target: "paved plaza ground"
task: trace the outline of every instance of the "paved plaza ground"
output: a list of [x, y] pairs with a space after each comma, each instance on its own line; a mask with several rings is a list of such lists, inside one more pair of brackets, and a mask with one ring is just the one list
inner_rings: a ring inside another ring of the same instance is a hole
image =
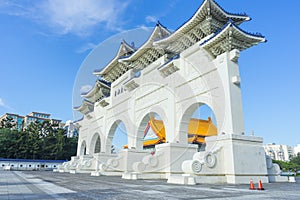
[[265, 191], [249, 190], [249, 185], [231, 185], [227, 184], [211, 185], [202, 184], [193, 186], [168, 184], [165, 180], [125, 180], [118, 177], [109, 177], [105, 176], [93, 177], [88, 174], [80, 174], [58, 173], [47, 171], [33, 171], [29, 172], [11, 171], [0, 171], [0, 199], [29, 199], [33, 200], [37, 199], [41, 200], [54, 199], [74, 199], [91, 200], [97, 199], [112, 200], [116, 199], [121, 200], [127, 200], [160, 199], [176, 199], [180, 200], [187, 199], [273, 199], [300, 199], [300, 180], [296, 183], [281, 183], [263, 184]]

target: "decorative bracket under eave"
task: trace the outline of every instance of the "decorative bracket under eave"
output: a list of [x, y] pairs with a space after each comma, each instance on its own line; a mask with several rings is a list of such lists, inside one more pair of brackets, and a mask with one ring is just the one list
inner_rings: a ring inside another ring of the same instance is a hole
[[164, 65], [159, 68], [158, 69], [162, 77], [166, 78], [168, 76], [174, 73], [179, 70], [179, 67], [178, 66], [173, 63], [175, 62], [170, 62], [172, 63], [169, 63], [165, 65]]
[[124, 87], [129, 91], [131, 91], [137, 88], [138, 86], [139, 88], [139, 84], [136, 83], [134, 79], [132, 79], [128, 80], [128, 81], [124, 83]]
[[176, 55], [167, 62], [156, 69], [160, 71], [160, 73], [162, 77], [166, 78], [168, 76], [174, 73], [180, 69], [178, 66], [179, 66], [179, 62], [178, 58], [181, 57], [178, 55], [180, 54]]
[[234, 50], [230, 51], [229, 57], [231, 61], [235, 62], [236, 63], [237, 63], [240, 56], [240, 51], [237, 49], [232, 49]]
[[109, 105], [108, 101], [105, 100], [107, 99], [103, 99], [98, 103], [103, 107], [107, 107], [105, 106]]

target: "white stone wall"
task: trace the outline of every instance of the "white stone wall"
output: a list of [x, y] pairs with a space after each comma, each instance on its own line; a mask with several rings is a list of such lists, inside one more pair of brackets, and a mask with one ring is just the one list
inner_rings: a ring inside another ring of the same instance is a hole
[[223, 134], [243, 134], [244, 130], [241, 93], [239, 85], [231, 81], [235, 78], [239, 77], [239, 72], [237, 63], [231, 61], [231, 54], [237, 52], [225, 53], [215, 59], [212, 57], [196, 43], [196, 44], [181, 53], [179, 59], [174, 60], [170, 63], [180, 69], [166, 77], [162, 75], [158, 68], [166, 62], [164, 55], [141, 71], [141, 76], [131, 79], [137, 87], [131, 91], [126, 89], [126, 83], [132, 76], [132, 70], [126, 73], [116, 81], [112, 83], [111, 90], [111, 96], [105, 99], [110, 105], [103, 107], [98, 103], [95, 104], [94, 111], [78, 123], [81, 125], [77, 155], [83, 155], [85, 145], [86, 147], [86, 154], [93, 155], [95, 135], [100, 136], [101, 140], [101, 152], [109, 153], [115, 129], [120, 122], [124, 123], [128, 137], [128, 144], [129, 148], [142, 149], [143, 132], [148, 121], [151, 115], [158, 114], [163, 121], [166, 131], [166, 142], [187, 144], [187, 127], [190, 119], [195, 110], [204, 104], [208, 105], [214, 113], [216, 118], [218, 131]]
[[37, 162], [32, 161], [30, 162], [26, 161], [22, 161], [14, 160], [16, 161], [11, 160], [7, 161], [3, 160], [5, 161], [0, 161], [0, 169], [3, 170], [7, 167], [5, 166], [10, 166], [10, 170], [50, 170], [58, 168], [58, 166], [62, 164], [61, 162], [56, 162], [58, 163], [52, 162], [41, 162], [37, 161]]

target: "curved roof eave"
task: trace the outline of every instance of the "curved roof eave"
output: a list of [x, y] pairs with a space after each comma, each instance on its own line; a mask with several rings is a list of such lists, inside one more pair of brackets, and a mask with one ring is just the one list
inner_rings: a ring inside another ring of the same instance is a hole
[[101, 87], [102, 86], [107, 88], [110, 89], [109, 83], [105, 83], [105, 82], [100, 80], [96, 80], [95, 84], [94, 84], [93, 88], [86, 92], [81, 93], [81, 97], [85, 98], [89, 98], [93, 96]]
[[248, 15], [244, 13], [245, 14], [240, 14], [230, 13], [224, 10], [218, 3], [213, 0], [206, 0], [209, 1], [215, 5], [215, 9], [216, 8], [220, 11], [226, 16], [228, 17], [226, 18], [235, 18], [239, 19], [238, 18], [242, 20], [243, 21], [248, 21], [252, 19], [248, 16]]
[[167, 37], [160, 40], [154, 42], [154, 45], [158, 45], [168, 41], [172, 39], [172, 37], [175, 37], [175, 39], [177, 35], [181, 35], [185, 33], [181, 33], [182, 31], [195, 22], [196, 19], [197, 21], [197, 16], [201, 13], [204, 8], [205, 8], [206, 4], [213, 3], [210, 5], [215, 5], [215, 7], [229, 19], [230, 18], [236, 18], [236, 19], [240, 18], [241, 20], [244, 19], [244, 21], [248, 21], [252, 19], [251, 18], [245, 14], [244, 15], [238, 14], [234, 14], [226, 12], [221, 6], [214, 1], [212, 0], [205, 0], [201, 5], [198, 10], [194, 13], [192, 17], [184, 23], [175, 31]]
[[221, 30], [213, 35], [213, 36], [206, 40], [201, 43], [200, 46], [204, 47], [210, 43], [211, 43], [227, 31], [229, 30], [227, 29], [233, 28], [239, 32], [243, 35], [247, 37], [250, 37], [259, 41], [260, 42], [266, 42], [266, 41], [265, 37], [260, 34], [255, 34], [249, 33], [243, 30], [237, 26], [231, 21], [225, 25]]
[[77, 107], [73, 107], [74, 110], [78, 111], [82, 111], [88, 106], [93, 106], [93, 103], [88, 101], [88, 100], [85, 99], [83, 100], [81, 105]]
[[153, 47], [153, 43], [156, 38], [155, 37], [155, 36], [158, 32], [160, 28], [164, 30], [169, 36], [171, 33], [171, 32], [159, 22], [158, 22], [155, 27], [150, 36], [145, 43], [132, 54], [129, 56], [124, 58], [120, 58], [119, 61], [123, 62], [130, 61], [135, 59], [145, 52], [149, 48]]
[[122, 55], [121, 56], [122, 52], [121, 54], [122, 50], [122, 48], [126, 48], [130, 51], [127, 52], [135, 52], [136, 50], [133, 46], [129, 45], [124, 39], [120, 44], [118, 51], [116, 55], [103, 69], [99, 70], [95, 70], [93, 73], [93, 74], [99, 76], [100, 74], [100, 76], [104, 74], [109, 72], [118, 62], [119, 59]]

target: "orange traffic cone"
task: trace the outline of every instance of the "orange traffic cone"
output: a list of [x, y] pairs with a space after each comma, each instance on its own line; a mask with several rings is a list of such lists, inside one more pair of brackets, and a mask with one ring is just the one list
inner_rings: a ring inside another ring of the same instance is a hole
[[259, 180], [258, 186], [257, 190], [264, 190], [264, 188], [263, 188], [261, 180]]
[[255, 187], [253, 182], [251, 178], [250, 180], [250, 188], [248, 189], [253, 190], [255, 190]]

